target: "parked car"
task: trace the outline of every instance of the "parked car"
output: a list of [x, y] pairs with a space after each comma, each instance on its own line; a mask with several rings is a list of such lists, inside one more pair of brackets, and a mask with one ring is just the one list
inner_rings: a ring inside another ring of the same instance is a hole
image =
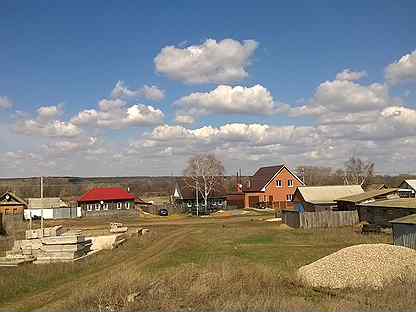
[[162, 208], [162, 209], [159, 210], [159, 215], [162, 216], [168, 216], [169, 214], [167, 209]]

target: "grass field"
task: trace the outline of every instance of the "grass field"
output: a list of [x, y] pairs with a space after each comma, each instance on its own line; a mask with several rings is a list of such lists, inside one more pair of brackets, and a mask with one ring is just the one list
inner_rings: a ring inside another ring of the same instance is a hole
[[[229, 218], [196, 218], [188, 217], [139, 219], [128, 224], [132, 227], [145, 226], [150, 229], [150, 234], [141, 238], [131, 238], [128, 243], [112, 251], [103, 251], [78, 264], [29, 265], [12, 269], [0, 268], [0, 309], [5, 310], [115, 311], [128, 310], [245, 310], [335, 311], [368, 310], [413, 310], [416, 303], [416, 291], [407, 285], [394, 285], [385, 291], [355, 290], [334, 291], [311, 289], [302, 286], [296, 279], [296, 269], [346, 246], [362, 243], [391, 242], [389, 235], [365, 236], [357, 234], [350, 228], [318, 230], [310, 231], [288, 229], [273, 223], [263, 221], [264, 216], [242, 216]], [[79, 228], [94, 232], [106, 227], [101, 219], [72, 220], [68, 225], [73, 228]]]

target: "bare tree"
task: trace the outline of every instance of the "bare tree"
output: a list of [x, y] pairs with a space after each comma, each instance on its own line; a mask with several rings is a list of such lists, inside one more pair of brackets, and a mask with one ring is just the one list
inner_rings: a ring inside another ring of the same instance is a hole
[[192, 157], [188, 160], [187, 165], [184, 171], [184, 175], [187, 176], [185, 180], [188, 186], [196, 191], [196, 192], [201, 194], [204, 201], [205, 209], [207, 208], [208, 200], [209, 195], [213, 192], [218, 185], [219, 179], [223, 179], [224, 173], [224, 167], [221, 161], [216, 158], [214, 154], [199, 154]]
[[357, 157], [353, 155], [349, 160], [345, 162], [345, 184], [355, 184], [364, 185], [367, 181], [374, 173], [374, 168], [375, 164], [371, 161], [364, 161]]

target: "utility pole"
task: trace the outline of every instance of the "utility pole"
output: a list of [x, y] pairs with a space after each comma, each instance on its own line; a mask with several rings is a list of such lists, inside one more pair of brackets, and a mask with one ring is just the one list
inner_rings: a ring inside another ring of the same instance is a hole
[[199, 208], [198, 193], [198, 183], [199, 182], [195, 181], [196, 187], [195, 186], [196, 194], [196, 204], [197, 212], [197, 216], [199, 216]]
[[43, 176], [41, 176], [40, 179], [40, 198], [43, 198]]

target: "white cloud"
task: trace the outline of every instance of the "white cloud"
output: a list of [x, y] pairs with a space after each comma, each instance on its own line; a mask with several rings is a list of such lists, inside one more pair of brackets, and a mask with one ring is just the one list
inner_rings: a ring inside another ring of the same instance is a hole
[[113, 100], [103, 99], [98, 104], [99, 110], [92, 109], [84, 110], [78, 113], [78, 115], [72, 118], [71, 122], [76, 125], [82, 126], [110, 128], [115, 129], [122, 129], [131, 126], [153, 126], [163, 123], [164, 113], [160, 110], [152, 106], [148, 106], [141, 104], [136, 104], [131, 106], [127, 106], [127, 102], [120, 99], [111, 99]]
[[368, 85], [362, 85], [352, 81], [346, 80], [335, 80], [321, 83], [318, 87], [313, 97], [308, 104], [302, 106], [292, 107], [288, 113], [292, 116], [300, 116], [304, 115], [319, 116], [323, 116], [331, 113], [345, 114], [379, 110], [384, 108], [397, 102], [397, 100], [391, 98], [389, 94], [387, 86], [381, 84], [375, 83]]
[[404, 81], [416, 80], [416, 50], [411, 53], [407, 54], [400, 58], [400, 60], [393, 63], [387, 66], [385, 72], [385, 77], [387, 81], [391, 84], [397, 84]]
[[59, 120], [57, 118], [63, 111], [62, 104], [57, 106], [44, 106], [40, 107], [37, 111], [37, 115], [35, 119], [18, 119], [15, 126], [15, 131], [20, 134], [29, 135], [36, 135], [48, 137], [64, 137], [69, 138], [78, 136], [81, 132], [77, 125], [72, 123]]
[[233, 87], [225, 85], [221, 85], [209, 92], [196, 92], [181, 98], [173, 104], [179, 108], [179, 115], [191, 115], [195, 117], [212, 114], [235, 114], [258, 115], [270, 115], [286, 109], [286, 105], [280, 104], [276, 105], [271, 94], [267, 89], [260, 85], [256, 85], [252, 87], [237, 86]]
[[208, 39], [202, 45], [194, 45], [183, 48], [172, 46], [168, 46], [163, 48], [154, 60], [157, 72], [167, 75], [170, 79], [179, 80], [190, 84], [213, 83], [225, 83], [237, 81], [244, 79], [248, 76], [246, 68], [250, 63], [250, 59], [258, 45], [256, 41], [252, 40], [246, 40], [241, 43], [232, 39], [225, 39], [218, 42], [212, 39]]
[[130, 89], [126, 86], [125, 86], [124, 82], [119, 80], [116, 84], [114, 88], [111, 93], [112, 99], [123, 98], [134, 98], [143, 97], [150, 100], [156, 101], [160, 101], [164, 99], [165, 95], [165, 91], [154, 85], [151, 86], [145, 85], [141, 88], [136, 90]]
[[361, 71], [357, 72], [358, 71], [353, 71], [350, 69], [344, 69], [344, 70], [336, 75], [336, 80], [341, 80], [354, 81], [359, 80], [364, 77], [368, 75], [367, 74], [365, 71]]
[[60, 105], [54, 106], [44, 106], [40, 107], [37, 111], [38, 115], [38, 117], [37, 117], [40, 122], [46, 122], [55, 119], [60, 115], [61, 115], [63, 111], [63, 107], [61, 103]]
[[193, 116], [189, 115], [181, 114], [177, 114], [175, 120], [176, 123], [182, 125], [189, 125], [194, 123], [195, 122], [195, 118]]
[[4, 96], [0, 96], [0, 109], [6, 109], [11, 108], [14, 104], [8, 97]]
[[19, 120], [16, 124], [16, 132], [20, 134], [31, 135], [38, 135], [48, 137], [77, 137], [80, 133], [80, 129], [74, 124], [56, 120], [49, 122], [45, 124], [40, 122], [36, 120], [31, 119], [29, 120]]

